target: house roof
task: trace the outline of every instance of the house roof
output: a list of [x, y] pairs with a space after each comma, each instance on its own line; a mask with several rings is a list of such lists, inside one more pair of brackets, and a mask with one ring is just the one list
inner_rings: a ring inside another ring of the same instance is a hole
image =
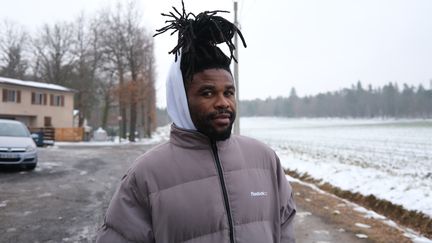
[[9, 78], [4, 77], [0, 77], [0, 84], [6, 84], [22, 86], [29, 87], [44, 89], [45, 89], [68, 92], [75, 92], [77, 91], [63, 86], [54, 84], [46, 83], [31, 81], [27, 81]]

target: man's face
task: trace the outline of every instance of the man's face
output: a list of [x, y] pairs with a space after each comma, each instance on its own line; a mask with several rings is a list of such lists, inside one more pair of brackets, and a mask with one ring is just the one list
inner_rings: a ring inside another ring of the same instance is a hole
[[232, 76], [229, 72], [223, 69], [208, 69], [195, 74], [187, 89], [187, 94], [190, 113], [192, 120], [198, 131], [206, 135], [210, 138], [216, 140], [224, 140], [230, 137], [232, 125], [235, 119], [236, 114], [235, 89]]

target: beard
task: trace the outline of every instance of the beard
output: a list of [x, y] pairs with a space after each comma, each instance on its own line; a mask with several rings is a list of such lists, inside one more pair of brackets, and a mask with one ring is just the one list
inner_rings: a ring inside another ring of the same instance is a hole
[[[215, 112], [213, 112], [197, 117], [195, 126], [196, 126], [198, 131], [202, 133], [208, 137], [212, 140], [219, 141], [228, 139], [230, 137], [232, 129], [232, 126], [235, 120], [236, 116], [236, 112], [234, 111], [229, 111], [225, 109], [221, 110], [219, 110]], [[219, 131], [212, 125], [212, 121], [219, 115], [229, 115], [230, 117], [230, 122], [228, 126], [224, 129]]]

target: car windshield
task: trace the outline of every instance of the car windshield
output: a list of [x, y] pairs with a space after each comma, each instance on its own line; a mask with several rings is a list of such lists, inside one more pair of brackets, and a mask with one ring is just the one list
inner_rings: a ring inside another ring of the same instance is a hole
[[27, 129], [22, 124], [16, 123], [1, 123], [0, 121], [0, 136], [17, 137], [27, 137], [30, 135]]

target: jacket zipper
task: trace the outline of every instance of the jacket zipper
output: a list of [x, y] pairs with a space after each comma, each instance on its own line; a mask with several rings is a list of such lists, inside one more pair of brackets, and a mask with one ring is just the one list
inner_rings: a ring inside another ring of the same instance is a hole
[[233, 223], [230, 206], [228, 198], [228, 195], [224, 178], [223, 174], [223, 170], [221, 164], [218, 153], [217, 146], [215, 141], [211, 141], [211, 146], [213, 154], [215, 159], [215, 163], [217, 168], [219, 177], [221, 184], [225, 206], [227, 213], [228, 221], [229, 225], [229, 229], [230, 243], [235, 243], [234, 236], [234, 230]]

